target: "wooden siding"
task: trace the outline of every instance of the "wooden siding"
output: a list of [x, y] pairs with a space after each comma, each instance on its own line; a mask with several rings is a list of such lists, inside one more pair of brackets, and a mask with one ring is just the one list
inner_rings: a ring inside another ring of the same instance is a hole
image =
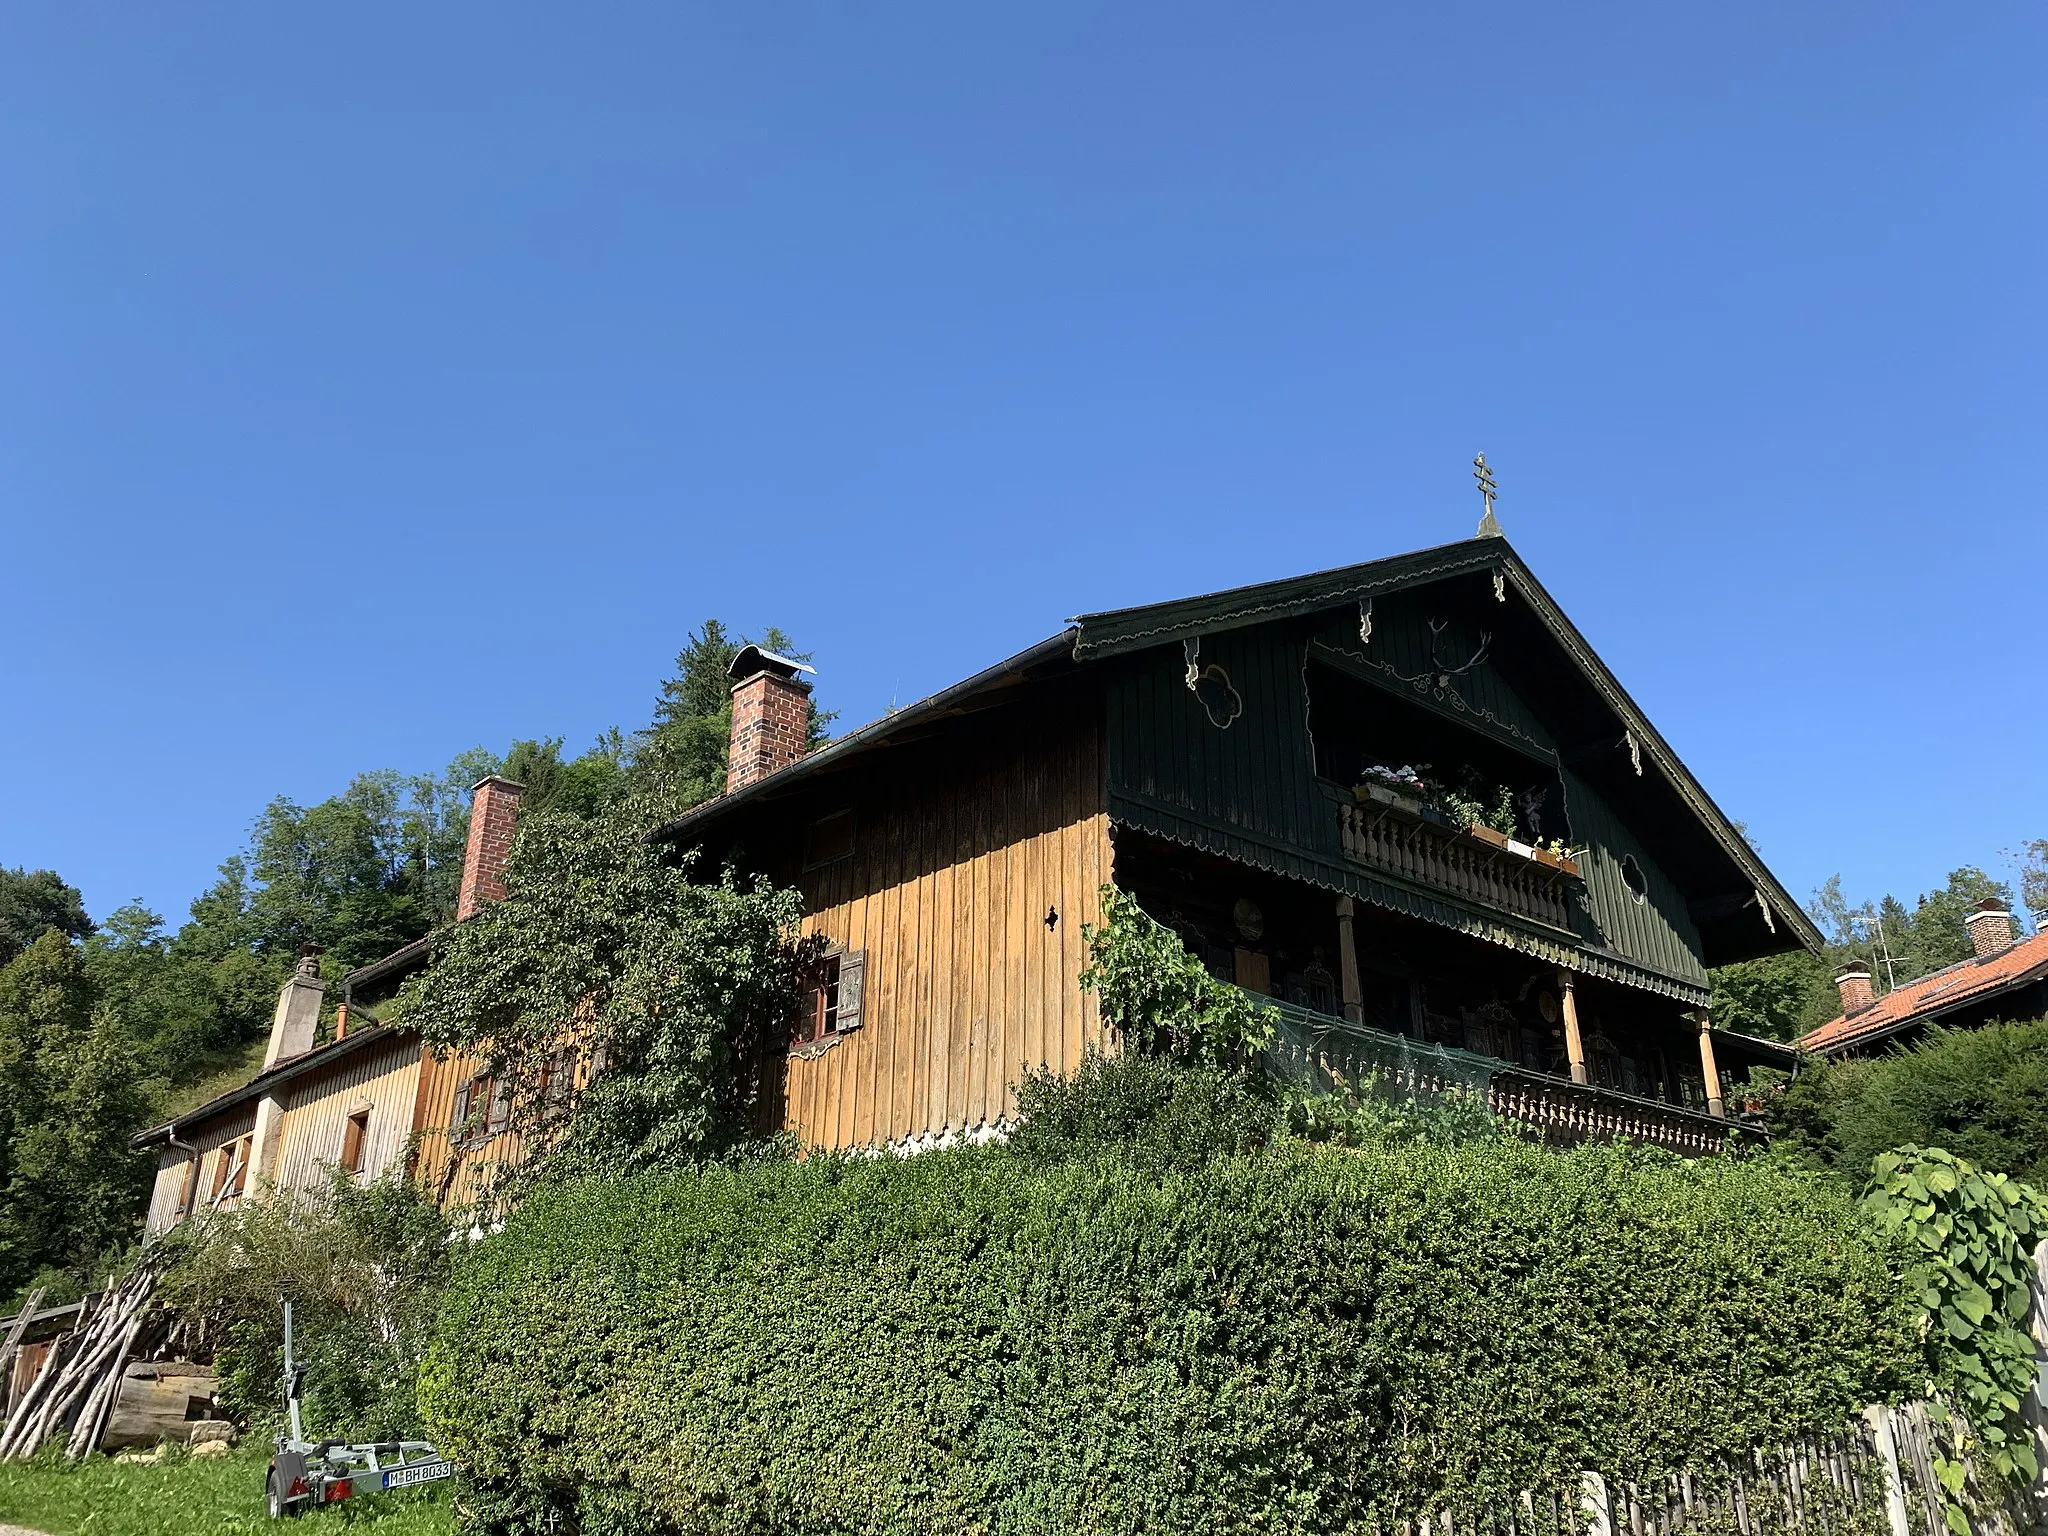
[[457, 1097], [462, 1085], [482, 1075], [484, 1064], [480, 1058], [464, 1054], [427, 1051], [421, 1054], [411, 1128], [414, 1139], [413, 1175], [421, 1191], [444, 1208], [470, 1207], [486, 1201], [499, 1170], [517, 1163], [522, 1155], [519, 1138], [506, 1130], [494, 1135], [480, 1134], [457, 1145], [451, 1133]]
[[361, 1180], [371, 1181], [402, 1160], [411, 1134], [421, 1052], [417, 1039], [402, 1034], [345, 1057], [332, 1071], [310, 1074], [287, 1084], [279, 1160], [273, 1179], [280, 1189], [297, 1192], [323, 1187], [340, 1158], [347, 1119], [360, 1110], [368, 1110]]
[[1124, 663], [1108, 688], [1108, 788], [1112, 794], [1240, 830], [1263, 840], [1329, 857], [1340, 854], [1337, 823], [1315, 782], [1304, 676], [1305, 641], [1278, 625], [1224, 633], [1202, 643], [1196, 665], [1221, 668], [1242, 704], [1242, 713], [1225, 727], [1215, 724], [1200, 698], [1187, 687], [1185, 654], [1179, 645], [1143, 652]]
[[1014, 1115], [1014, 1084], [1041, 1062], [1070, 1072], [1103, 1036], [1093, 997], [1077, 986], [1086, 959], [1081, 925], [1100, 920], [1098, 889], [1111, 875], [1100, 738], [1093, 701], [1080, 700], [958, 735], [959, 747], [921, 757], [908, 771], [855, 792], [853, 853], [802, 874], [809, 930], [866, 955], [863, 1024], [815, 1053], [775, 1062], [765, 1112], [812, 1147], [845, 1148], [976, 1128]]
[[[1579, 859], [1584, 885], [1578, 924], [1586, 943], [1706, 987], [1709, 981], [1701, 956], [1701, 939], [1681, 894], [1601, 797], [1581, 780], [1568, 772], [1563, 775], [1569, 815], [1577, 842], [1585, 848]], [[1623, 860], [1633, 855], [1645, 876], [1646, 896], [1639, 902], [1622, 876]]]
[[[233, 1144], [254, 1130], [255, 1106], [253, 1102], [226, 1111], [200, 1129], [191, 1130], [181, 1139], [200, 1150], [198, 1183], [194, 1204], [196, 1209], [206, 1203], [215, 1173], [223, 1156], [231, 1155]], [[153, 1235], [177, 1224], [183, 1213], [181, 1206], [186, 1170], [193, 1156], [183, 1149], [166, 1146], [160, 1149], [158, 1170], [146, 1222], [146, 1232]]]

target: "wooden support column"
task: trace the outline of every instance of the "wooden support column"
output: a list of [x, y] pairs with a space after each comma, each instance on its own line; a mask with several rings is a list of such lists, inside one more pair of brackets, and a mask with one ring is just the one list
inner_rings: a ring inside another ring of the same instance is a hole
[[1354, 899], [1346, 895], [1336, 898], [1335, 913], [1337, 922], [1342, 1014], [1347, 1021], [1359, 1024], [1363, 1023], [1362, 989], [1354, 937]]
[[1560, 1004], [1565, 1034], [1566, 1047], [1572, 1081], [1581, 1084], [1589, 1083], [1586, 1055], [1577, 1011], [1574, 986], [1575, 974], [1568, 970], [1559, 970]]
[[1703, 1072], [1708, 1112], [1715, 1117], [1726, 1118], [1719, 1075], [1711, 1038], [1711, 1022], [1708, 1010], [1700, 1009], [1695, 1014], [1699, 1029], [1699, 1047]]

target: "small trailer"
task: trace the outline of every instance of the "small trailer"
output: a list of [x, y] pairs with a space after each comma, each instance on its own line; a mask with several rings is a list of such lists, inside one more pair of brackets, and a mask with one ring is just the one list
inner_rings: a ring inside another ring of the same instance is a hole
[[450, 1478], [453, 1469], [432, 1444], [422, 1441], [347, 1442], [336, 1438], [312, 1442], [303, 1437], [300, 1396], [305, 1368], [294, 1361], [292, 1309], [289, 1300], [284, 1303], [283, 1389], [289, 1425], [287, 1433], [276, 1436], [266, 1479], [266, 1504], [271, 1519], [300, 1515], [312, 1507], [339, 1502], [361, 1493], [387, 1492]]

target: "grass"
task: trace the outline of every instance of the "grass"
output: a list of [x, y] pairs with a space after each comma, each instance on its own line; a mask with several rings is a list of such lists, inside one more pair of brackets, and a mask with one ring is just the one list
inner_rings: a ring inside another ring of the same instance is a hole
[[445, 1490], [419, 1490], [366, 1496], [310, 1513], [289, 1527], [268, 1520], [262, 1498], [268, 1449], [256, 1444], [219, 1460], [192, 1460], [179, 1453], [157, 1465], [119, 1464], [101, 1455], [75, 1466], [53, 1459], [0, 1463], [0, 1523], [16, 1523], [53, 1536], [229, 1536], [233, 1533], [290, 1532], [296, 1536], [367, 1529], [377, 1536], [452, 1536], [454, 1524]]

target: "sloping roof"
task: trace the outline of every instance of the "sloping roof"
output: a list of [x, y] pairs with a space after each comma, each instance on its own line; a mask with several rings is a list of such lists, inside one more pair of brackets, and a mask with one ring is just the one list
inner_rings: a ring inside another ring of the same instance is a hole
[[379, 1023], [350, 1033], [344, 1038], [280, 1062], [258, 1074], [248, 1082], [163, 1124], [136, 1133], [131, 1139], [131, 1147], [139, 1150], [176, 1137], [181, 1133], [268, 1092], [273, 1088], [308, 1074], [320, 1071], [377, 1043], [404, 1039], [403, 1026], [384, 1026]]
[[1082, 615], [1064, 632], [896, 714], [887, 716], [735, 792], [715, 798], [651, 834], [657, 841], [680, 841], [701, 834], [742, 806], [783, 793], [796, 784], [950, 714], [967, 714], [1025, 679], [1073, 668], [1076, 664], [1227, 630], [1326, 610], [1389, 592], [1495, 571], [1554, 640], [1602, 704], [1750, 889], [1773, 933], [1782, 929], [1814, 952], [1823, 941], [1808, 917], [1709, 796], [1503, 537], [1487, 536], [1382, 559], [1183, 599]]
[[1981, 1003], [2000, 993], [2016, 989], [2048, 977], [2048, 932], [2043, 932], [1988, 957], [1974, 957], [1904, 984], [1853, 1015], [1839, 1016], [1813, 1030], [1798, 1042], [1801, 1049], [1826, 1055], [1921, 1022], [1929, 1022], [1967, 1003]]

